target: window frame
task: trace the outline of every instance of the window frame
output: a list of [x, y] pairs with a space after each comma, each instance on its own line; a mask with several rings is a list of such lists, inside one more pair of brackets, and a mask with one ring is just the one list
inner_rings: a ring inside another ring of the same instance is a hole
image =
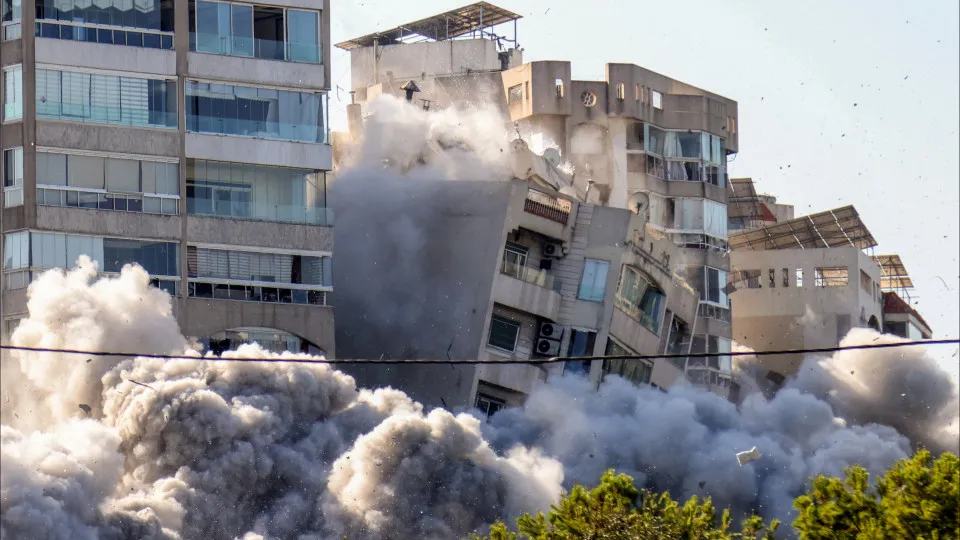
[[[499, 351], [511, 353], [515, 353], [519, 342], [520, 332], [522, 328], [522, 322], [514, 320], [498, 314], [494, 314], [491, 316], [487, 341], [486, 346]], [[515, 334], [513, 340], [513, 344], [511, 349], [507, 349], [499, 346], [492, 343], [494, 323], [504, 324], [508, 326], [515, 327]]]
[[[610, 265], [610, 261], [599, 259], [585, 258], [577, 295], [578, 300], [603, 303], [606, 296], [606, 286]], [[588, 266], [594, 264], [593, 284], [587, 285], [586, 280], [588, 273]], [[586, 294], [593, 291], [594, 295], [588, 295]]]
[[[15, 65], [3, 67], [0, 79], [0, 84], [4, 84], [3, 107], [1, 122], [5, 123], [21, 121], [23, 117], [23, 106], [24, 102], [23, 91], [23, 64], [15, 64]], [[8, 78], [13, 77], [12, 83], [13, 93], [8, 90]], [[12, 108], [14, 114], [8, 114], [8, 108]]]

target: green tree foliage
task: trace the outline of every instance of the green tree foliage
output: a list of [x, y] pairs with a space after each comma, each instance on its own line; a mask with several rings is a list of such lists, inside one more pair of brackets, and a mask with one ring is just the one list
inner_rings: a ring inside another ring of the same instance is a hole
[[669, 493], [657, 494], [636, 488], [631, 477], [624, 474], [615, 475], [612, 470], [606, 472], [597, 487], [590, 491], [578, 485], [556, 505], [552, 507], [548, 517], [542, 514], [521, 516], [517, 523], [520, 537], [501, 522], [492, 527], [488, 540], [516, 540], [521, 537], [536, 540], [582, 540], [590, 539], [629, 540], [640, 538], [655, 540], [699, 539], [716, 540], [755, 538], [761, 533], [770, 539], [777, 526], [775, 520], [768, 528], [761, 518], [754, 516], [744, 522], [740, 532], [732, 532], [729, 512], [724, 511], [718, 521], [716, 510], [709, 499], [702, 502], [695, 496], [682, 505], [670, 498]]
[[908, 460], [901, 460], [876, 481], [876, 485], [871, 488], [868, 473], [861, 467], [856, 466], [845, 470], [846, 480], [820, 475], [813, 480], [811, 489], [807, 494], [797, 498], [794, 504], [800, 514], [792, 524], [803, 540], [846, 538], [861, 540], [885, 539], [890, 538], [941, 540], [960, 538], [960, 458], [947, 452], [934, 460], [929, 452], [921, 450]]
[[[794, 533], [804, 540], [841, 539], [869, 540], [892, 539], [960, 540], [960, 459], [948, 452], [934, 460], [928, 451], [920, 451], [911, 458], [898, 462], [871, 486], [867, 472], [861, 467], [846, 469], [846, 479], [819, 476], [812, 480], [810, 490], [794, 502], [799, 514], [793, 523]], [[756, 515], [745, 520], [737, 533], [731, 529], [732, 520], [728, 511], [722, 512], [719, 517], [709, 498], [702, 501], [695, 496], [682, 504], [672, 499], [668, 493], [657, 494], [636, 488], [631, 477], [608, 470], [593, 491], [577, 485], [548, 514], [524, 515], [517, 520], [517, 533], [502, 522], [495, 523], [486, 537], [471, 536], [471, 540], [539, 540], [636, 539], [666, 540], [687, 539], [727, 540], [763, 538], [772, 539], [779, 523], [775, 520], [768, 524]]]

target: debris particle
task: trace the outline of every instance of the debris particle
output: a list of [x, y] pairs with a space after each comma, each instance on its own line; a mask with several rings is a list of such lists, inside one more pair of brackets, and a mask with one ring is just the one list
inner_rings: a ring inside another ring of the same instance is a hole
[[84, 413], [88, 415], [90, 414], [92, 410], [90, 406], [86, 404], [80, 403], [82, 404], [78, 404], [78, 406]]
[[755, 446], [747, 451], [737, 453], [736, 457], [740, 466], [742, 466], [746, 464], [760, 459], [761, 455]]

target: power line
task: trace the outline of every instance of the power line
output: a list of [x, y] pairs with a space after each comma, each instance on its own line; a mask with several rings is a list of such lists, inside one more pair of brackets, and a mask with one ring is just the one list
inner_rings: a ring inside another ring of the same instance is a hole
[[746, 356], [770, 356], [775, 355], [829, 353], [852, 350], [884, 349], [911, 346], [920, 346], [960, 344], [960, 339], [926, 340], [803, 349], [790, 349], [767, 351], [742, 351], [677, 354], [621, 355], [558, 357], [536, 359], [455, 360], [445, 359], [373, 359], [369, 360], [331, 359], [312, 360], [296, 358], [246, 358], [163, 354], [80, 350], [6, 345], [0, 345], [0, 349], [27, 352], [52, 353], [101, 357], [138, 357], [171, 360], [197, 360], [235, 362], [251, 362], [268, 361], [294, 363], [345, 365], [367, 364], [376, 365], [421, 364], [450, 364], [454, 363], [471, 365], [484, 364], [516, 364], [539, 365], [570, 361], [580, 361], [614, 359], [645, 360], [680, 358], [697, 358], [723, 356], [729, 357]]

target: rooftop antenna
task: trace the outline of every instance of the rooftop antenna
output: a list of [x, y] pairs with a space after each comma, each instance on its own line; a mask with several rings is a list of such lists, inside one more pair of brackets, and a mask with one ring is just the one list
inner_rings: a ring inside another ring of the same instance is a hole
[[404, 84], [401, 88], [401, 90], [404, 90], [406, 95], [406, 101], [412, 102], [413, 97], [413, 93], [420, 92], [419, 88], [413, 80], [411, 80]]

